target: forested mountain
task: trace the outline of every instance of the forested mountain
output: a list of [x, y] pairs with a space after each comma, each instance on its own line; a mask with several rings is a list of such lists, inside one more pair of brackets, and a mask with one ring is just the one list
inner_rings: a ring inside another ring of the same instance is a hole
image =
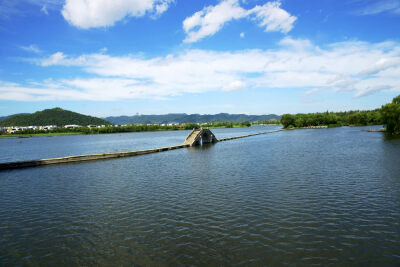
[[6, 119], [15, 115], [16, 115], [15, 113], [14, 115], [2, 116], [0, 116], [0, 122]]
[[175, 123], [195, 123], [218, 122], [243, 122], [247, 121], [251, 122], [260, 121], [268, 121], [274, 119], [278, 121], [280, 120], [280, 116], [274, 114], [266, 115], [257, 115], [235, 114], [221, 113], [213, 115], [187, 114], [183, 113], [176, 113], [178, 114], [155, 115], [144, 115], [128, 116], [110, 117], [104, 118], [114, 124], [152, 124]]
[[0, 117], [0, 121], [2, 121], [6, 119], [7, 118], [9, 117], [7, 116], [3, 116], [5, 117]]
[[82, 125], [82, 126], [89, 125], [110, 125], [111, 123], [103, 119], [98, 118], [90, 116], [84, 115], [59, 108], [55, 108], [51, 109], [48, 109], [41, 111], [36, 112], [32, 114], [17, 114], [0, 121], [0, 126], [35, 126], [54, 125], [61, 126], [73, 124]]

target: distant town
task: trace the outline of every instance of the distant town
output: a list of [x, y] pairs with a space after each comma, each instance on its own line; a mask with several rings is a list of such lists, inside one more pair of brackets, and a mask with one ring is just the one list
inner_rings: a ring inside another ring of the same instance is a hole
[[[163, 123], [161, 124], [139, 124], [131, 125], [133, 124], [111, 125], [87, 125], [85, 126], [73, 124], [61, 126], [54, 125], [38, 126], [16, 126], [4, 127], [0, 127], [0, 132], [10, 134], [21, 132], [26, 130], [41, 131], [49, 131], [54, 130], [59, 128], [70, 129], [76, 129], [86, 127], [91, 129], [92, 128], [118, 127], [141, 126], [159, 126], [163, 127], [170, 126], [174, 126], [181, 129], [185, 128], [186, 124], [172, 123]], [[200, 123], [197, 125], [204, 126], [209, 126], [214, 124], [212, 123]]]

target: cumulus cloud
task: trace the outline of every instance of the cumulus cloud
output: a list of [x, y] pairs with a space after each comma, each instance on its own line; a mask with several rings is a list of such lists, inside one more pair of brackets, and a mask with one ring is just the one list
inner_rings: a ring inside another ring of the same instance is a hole
[[42, 67], [63, 66], [73, 69], [80, 76], [72, 79], [61, 79], [25, 84], [12, 84], [0, 83], [0, 99], [17, 100], [74, 99], [98, 101], [111, 101], [123, 99], [145, 98], [160, 99], [191, 93], [204, 93], [214, 91], [227, 92], [237, 90], [267, 90], [271, 88], [285, 90], [289, 88], [297, 88], [304, 91], [304, 95], [311, 95], [326, 90], [341, 93], [349, 93], [356, 97], [361, 97], [384, 91], [400, 91], [399, 81], [400, 73], [400, 44], [396, 42], [371, 43], [365, 42], [347, 42], [335, 43], [321, 48], [306, 40], [300, 40], [285, 38], [277, 49], [265, 50], [258, 49], [227, 52], [191, 49], [167, 56], [146, 58], [142, 55], [110, 56], [104, 53], [88, 54], [74, 57], [58, 52], [45, 58], [38, 59], [34, 62]]
[[84, 29], [99, 27], [113, 26], [116, 22], [121, 20], [126, 17], [141, 17], [147, 14], [154, 15], [158, 15], [166, 11], [173, 0], [66, 0], [65, 4], [62, 10], [63, 17], [71, 24], [77, 27]]
[[284, 33], [288, 33], [293, 27], [293, 25], [297, 18], [295, 16], [291, 16], [288, 12], [280, 8], [281, 2], [269, 2], [261, 6], [257, 6], [250, 10], [249, 14], [255, 14], [255, 19], [261, 27], [265, 27], [265, 31], [280, 31]]
[[205, 7], [203, 10], [197, 12], [183, 21], [183, 28], [187, 35], [186, 39], [183, 41], [190, 43], [195, 42], [207, 36], [213, 35], [217, 32], [227, 23], [235, 19], [250, 18], [258, 23], [259, 26], [265, 28], [265, 31], [280, 31], [286, 33], [290, 31], [293, 27], [296, 17], [291, 15], [286, 11], [280, 8], [281, 3], [279, 1], [273, 2], [268, 2], [262, 6], [255, 6], [254, 8], [247, 10], [241, 7], [238, 0], [224, 0], [217, 5]]
[[247, 16], [247, 11], [240, 6], [238, 0], [226, 0], [219, 3], [218, 5], [205, 7], [203, 10], [197, 12], [190, 17], [186, 18], [183, 23], [183, 27], [188, 36], [185, 40], [185, 42], [195, 42], [207, 36], [212, 35], [219, 31], [225, 23], [230, 21], [234, 19], [239, 19]]

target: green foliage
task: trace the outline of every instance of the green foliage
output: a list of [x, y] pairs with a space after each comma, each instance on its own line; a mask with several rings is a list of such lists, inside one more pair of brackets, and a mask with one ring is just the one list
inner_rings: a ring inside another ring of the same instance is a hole
[[195, 129], [199, 129], [200, 127], [198, 124], [194, 123], [187, 123], [184, 125], [184, 129], [187, 130]]
[[246, 121], [239, 123], [239, 126], [242, 127], [250, 127], [251, 125], [252, 124], [248, 121]]
[[155, 131], [178, 130], [188, 130], [197, 129], [201, 127], [206, 128], [211, 128], [215, 127], [220, 128], [231, 128], [235, 126], [242, 127], [247, 127], [251, 126], [250, 122], [237, 123], [225, 122], [218, 122], [200, 126], [195, 123], [188, 123], [182, 126], [174, 125], [162, 125], [164, 126], [153, 124], [142, 124], [122, 126], [116, 126], [110, 125], [103, 127], [86, 127], [68, 128], [60, 127], [49, 130], [39, 130], [27, 129], [18, 131], [10, 135], [24, 135], [47, 134], [75, 134], [100, 134], [117, 133], [132, 132]]
[[399, 135], [400, 133], [400, 95], [393, 99], [392, 103], [387, 104], [383, 106], [382, 105], [381, 111], [383, 123], [386, 125], [386, 129], [387, 133]]
[[231, 122], [216, 122], [212, 123], [209, 123], [202, 125], [203, 127], [208, 128], [233, 128], [233, 123]]
[[204, 124], [200, 125], [204, 128], [225, 128], [242, 127], [250, 127], [251, 125], [252, 124], [248, 121], [244, 121], [246, 122], [233, 123], [235, 122], [217, 122]]
[[171, 126], [149, 125], [131, 125], [127, 126], [119, 126], [121, 127], [113, 126], [100, 127], [98, 128], [80, 127], [69, 129], [63, 127], [57, 128], [50, 130], [38, 130], [28, 129], [16, 132], [17, 135], [24, 134], [28, 135], [35, 134], [41, 134], [64, 133], [70, 133], [93, 134], [102, 134], [113, 133], [136, 132], [150, 131], [169, 130], [176, 130], [180, 129], [176, 126]]
[[295, 117], [293, 115], [289, 114], [286, 114], [282, 115], [282, 116], [280, 121], [284, 128], [288, 128], [289, 125], [292, 125], [293, 126], [295, 122]]
[[61, 126], [73, 124], [85, 126], [88, 125], [112, 125], [109, 121], [102, 119], [90, 116], [88, 116], [58, 108], [48, 109], [31, 114], [18, 114], [10, 117], [0, 122], [0, 126], [37, 126], [54, 125]]
[[290, 126], [297, 127], [320, 126], [338, 127], [345, 125], [355, 125], [359, 126], [366, 125], [378, 125], [383, 123], [381, 114], [380, 110], [374, 110], [372, 111], [353, 111], [332, 113], [328, 112], [322, 113], [296, 114], [297, 115], [286, 114], [281, 117], [281, 123], [286, 129]]

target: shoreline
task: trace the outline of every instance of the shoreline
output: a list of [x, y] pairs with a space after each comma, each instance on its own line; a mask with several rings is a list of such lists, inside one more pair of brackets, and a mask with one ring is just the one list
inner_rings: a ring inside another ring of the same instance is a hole
[[[50, 137], [54, 136], [73, 135], [93, 135], [114, 134], [128, 133], [141, 132], [150, 132], [171, 131], [189, 131], [192, 129], [157, 129], [159, 130], [141, 131], [126, 131], [107, 133], [95, 133], [73, 132], [53, 133], [49, 133], [27, 134], [10, 134], [0, 135], [0, 137], [7, 138], [21, 138], [42, 137]], [[240, 128], [249, 128], [253, 126], [247, 127], [233, 126], [235, 127], [205, 127], [202, 129], [221, 129]], [[258, 126], [260, 125], [256, 125], [254, 126]]]

